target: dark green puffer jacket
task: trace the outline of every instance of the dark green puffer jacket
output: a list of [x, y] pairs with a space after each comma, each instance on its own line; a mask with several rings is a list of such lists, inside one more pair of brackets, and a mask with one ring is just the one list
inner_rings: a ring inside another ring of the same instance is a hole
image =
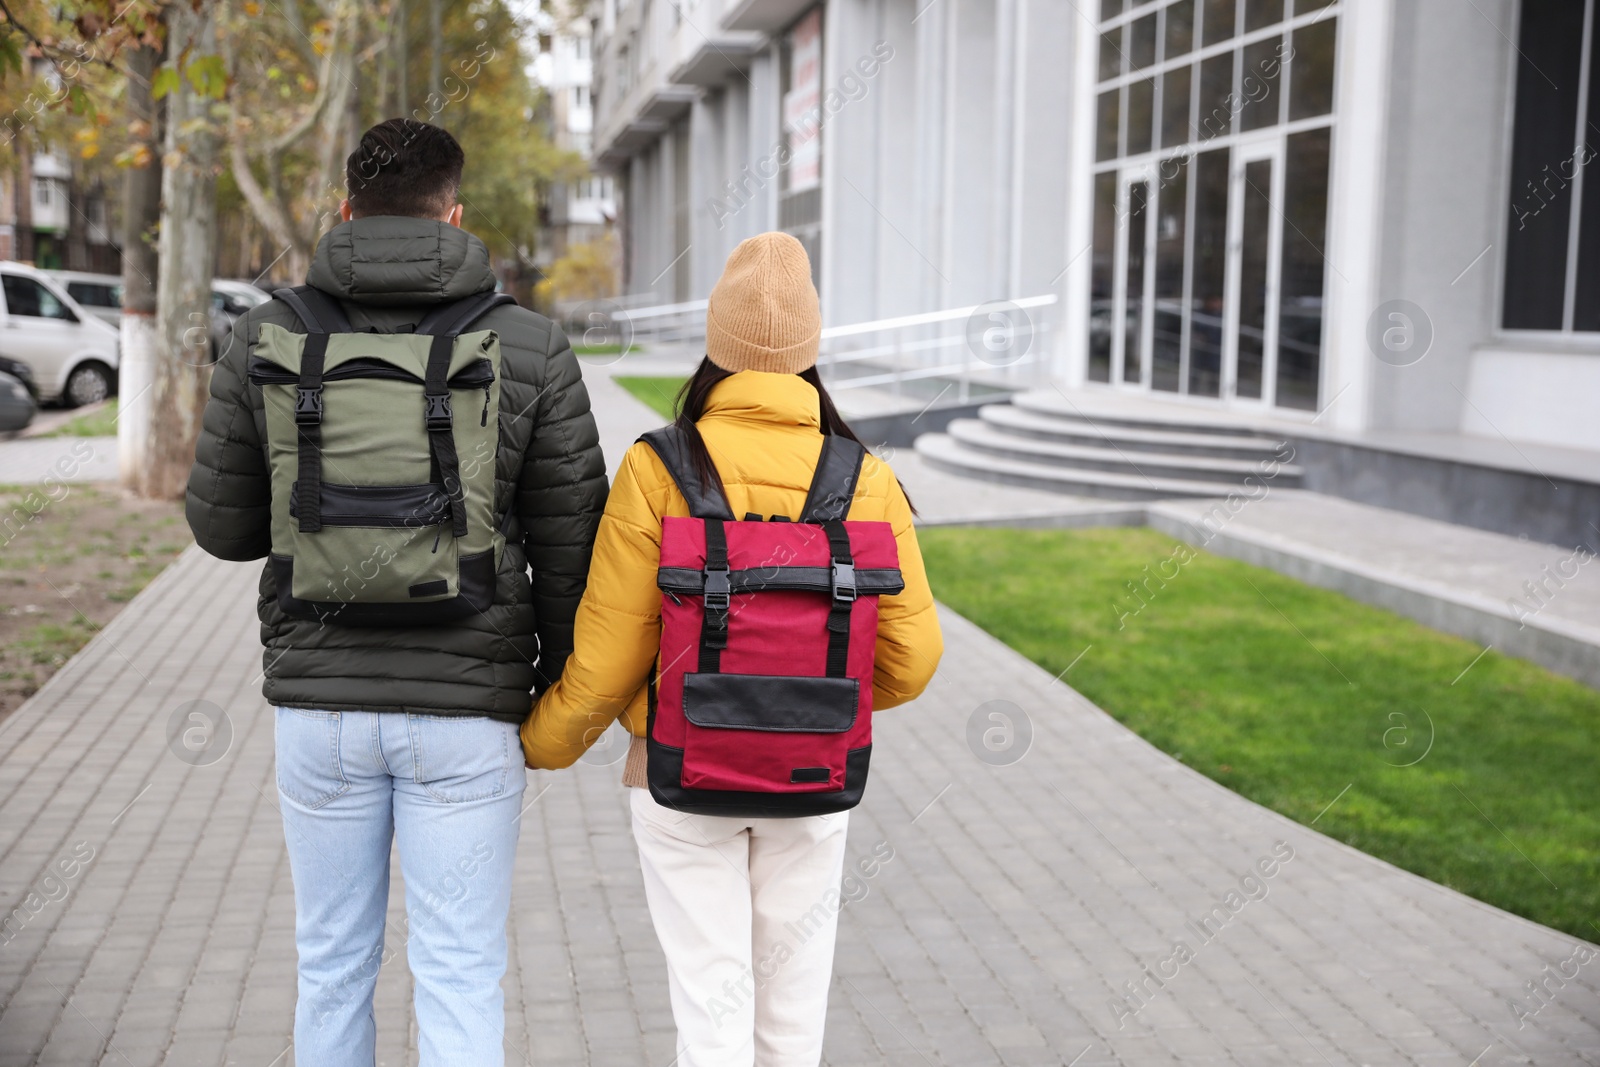
[[[499, 567], [493, 605], [479, 616], [440, 626], [401, 628], [344, 627], [282, 614], [270, 566], [263, 569], [258, 606], [264, 651], [264, 696], [274, 705], [333, 710], [362, 710], [479, 715], [520, 723], [529, 711], [530, 694], [555, 680], [572, 648], [573, 620], [586, 583], [591, 549], [608, 491], [604, 464], [578, 363], [559, 327], [530, 311], [506, 304], [489, 311], [473, 328], [498, 331], [503, 359], [496, 469], [496, 515], [514, 512], [515, 524]], [[417, 322], [431, 306], [494, 288], [488, 252], [480, 240], [447, 223], [407, 217], [371, 217], [342, 223], [321, 239], [307, 282], [341, 299], [353, 328], [389, 330]], [[187, 519], [202, 549], [225, 560], [263, 559], [270, 551], [270, 490], [262, 393], [245, 379], [249, 349], [264, 322], [304, 332], [288, 307], [274, 299], [241, 317], [215, 369], [187, 493]]]

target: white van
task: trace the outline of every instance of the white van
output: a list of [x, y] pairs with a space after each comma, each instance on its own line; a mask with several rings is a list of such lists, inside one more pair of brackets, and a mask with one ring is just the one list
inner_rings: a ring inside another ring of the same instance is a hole
[[43, 272], [21, 263], [0, 260], [0, 355], [23, 362], [32, 370], [40, 401], [76, 406], [97, 402], [115, 393], [119, 360], [119, 331], [88, 312]]
[[[123, 288], [121, 276], [71, 271], [49, 270], [44, 273], [62, 285], [69, 295], [90, 314], [106, 322], [114, 328], [120, 329]], [[234, 323], [244, 312], [271, 299], [271, 294], [249, 282], [213, 278], [210, 330], [213, 360], [222, 351]]]

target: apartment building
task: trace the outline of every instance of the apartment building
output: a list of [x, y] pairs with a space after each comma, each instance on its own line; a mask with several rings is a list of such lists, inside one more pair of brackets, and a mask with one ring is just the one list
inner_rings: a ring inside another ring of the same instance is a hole
[[[552, 138], [556, 146], [573, 151], [588, 159], [593, 159], [593, 107], [591, 94], [593, 26], [588, 19], [559, 9], [541, 13], [545, 23], [540, 38], [541, 47], [533, 66], [533, 78], [548, 92]], [[613, 178], [607, 174], [596, 174], [550, 190], [544, 240], [540, 242], [537, 259], [541, 268], [566, 254], [571, 246], [602, 239], [616, 222], [617, 211]]]

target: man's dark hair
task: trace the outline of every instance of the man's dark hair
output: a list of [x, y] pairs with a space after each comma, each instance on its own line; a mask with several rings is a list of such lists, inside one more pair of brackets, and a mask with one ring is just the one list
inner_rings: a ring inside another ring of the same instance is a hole
[[347, 198], [354, 216], [394, 215], [433, 218], [441, 217], [455, 205], [466, 157], [452, 134], [437, 126], [408, 118], [391, 118], [367, 129], [355, 151], [347, 159]]

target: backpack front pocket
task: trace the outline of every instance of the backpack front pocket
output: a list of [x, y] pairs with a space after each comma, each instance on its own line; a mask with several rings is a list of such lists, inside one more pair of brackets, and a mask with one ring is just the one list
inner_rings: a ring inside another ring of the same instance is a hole
[[684, 676], [683, 704], [685, 723], [682, 787], [772, 793], [840, 791], [844, 789], [849, 737], [859, 712], [859, 681], [842, 677], [801, 677], [710, 673], [691, 673]]

